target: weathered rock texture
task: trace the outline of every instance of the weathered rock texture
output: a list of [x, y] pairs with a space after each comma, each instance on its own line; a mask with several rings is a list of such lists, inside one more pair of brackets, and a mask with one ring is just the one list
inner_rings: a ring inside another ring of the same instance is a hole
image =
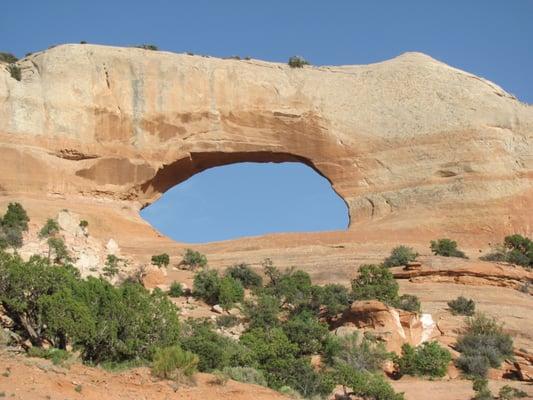
[[23, 74], [20, 82], [10, 77], [6, 67], [0, 65], [0, 191], [3, 203], [20, 198], [41, 210], [29, 212], [54, 214], [63, 207], [75, 210], [90, 222], [93, 234], [116, 237], [121, 248], [154, 248], [156, 235], [138, 215], [139, 208], [156, 200], [165, 190], [207, 168], [242, 161], [301, 161], [329, 179], [335, 191], [347, 202], [351, 219], [349, 231], [316, 235], [287, 235], [283, 240], [284, 246], [329, 242], [384, 241], [427, 242], [429, 237], [444, 234], [467, 237], [471, 246], [498, 240], [508, 232], [530, 233], [533, 220], [533, 106], [526, 106], [494, 84], [418, 53], [407, 53], [389, 61], [362, 66], [290, 68], [286, 65], [252, 60], [225, 60], [135, 49], [84, 45], [63, 45], [30, 56], [18, 62]]
[[432, 318], [431, 314], [419, 314], [393, 308], [377, 300], [370, 300], [368, 301], [355, 301], [352, 304], [333, 325], [336, 330], [337, 335], [349, 334], [355, 331], [362, 333], [369, 332], [376, 336], [385, 343], [387, 350], [401, 355], [402, 346], [407, 343], [413, 346], [417, 346], [439, 335], [435, 323]]

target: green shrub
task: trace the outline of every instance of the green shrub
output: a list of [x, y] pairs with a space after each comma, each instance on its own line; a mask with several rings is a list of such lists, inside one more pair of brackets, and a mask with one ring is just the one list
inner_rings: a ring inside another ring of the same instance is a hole
[[135, 46], [142, 49], [155, 51], [159, 50], [157, 46], [152, 44], [143, 44]]
[[183, 296], [184, 292], [182, 284], [179, 282], [174, 281], [170, 286], [169, 292], [168, 293], [170, 297], [179, 297]]
[[67, 263], [71, 261], [68, 250], [62, 238], [51, 237], [47, 239], [48, 250], [49, 248], [48, 255], [49, 260], [53, 260], [54, 264], [63, 264]]
[[503, 327], [493, 319], [483, 314], [479, 313], [467, 320], [467, 327], [465, 333], [459, 337], [456, 346], [461, 355], [457, 361], [458, 366], [468, 375], [481, 377], [485, 376], [489, 367], [498, 368], [504, 359], [513, 355], [513, 342], [510, 336], [503, 332]]
[[282, 305], [287, 305], [289, 304], [295, 307], [308, 304], [311, 300], [312, 292], [312, 284], [309, 274], [301, 270], [289, 269], [283, 272], [278, 272], [274, 266], [270, 273], [270, 282], [266, 287], [264, 292], [280, 299]]
[[227, 337], [220, 335], [215, 332], [210, 324], [203, 322], [196, 322], [192, 321], [183, 327], [183, 332], [180, 341], [183, 348], [199, 356], [199, 360], [198, 369], [202, 372], [210, 372], [214, 370], [222, 370], [227, 367], [242, 366], [252, 365], [253, 361], [251, 352], [239, 343]]
[[452, 257], [467, 258], [465, 254], [461, 251], [457, 249], [457, 242], [450, 239], [439, 239], [436, 241], [430, 241], [430, 247], [432, 251], [435, 255], [438, 255], [446, 257]]
[[163, 253], [158, 255], [153, 255], [151, 258], [151, 263], [156, 266], [160, 268], [168, 266], [170, 261], [169, 255], [167, 253]]
[[282, 328], [290, 341], [298, 346], [298, 355], [310, 355], [319, 353], [322, 349], [329, 332], [326, 324], [319, 321], [317, 317], [313, 315], [310, 311], [304, 311], [290, 318], [287, 322], [283, 324]]
[[524, 398], [529, 396], [526, 392], [516, 388], [514, 388], [508, 385], [505, 385], [500, 389], [498, 397], [501, 400], [511, 400], [517, 398]]
[[263, 386], [267, 386], [267, 382], [263, 372], [257, 369], [249, 367], [227, 367], [223, 369], [223, 373], [224, 373], [231, 379], [239, 382]]
[[59, 225], [56, 220], [52, 219], [48, 219], [44, 226], [41, 229], [39, 233], [39, 237], [42, 238], [46, 238], [54, 235], [58, 233], [59, 233], [60, 229]]
[[18, 58], [14, 55], [10, 53], [4, 52], [0, 52], [0, 62], [10, 63], [8, 64], [14, 63], [18, 61]]
[[1, 221], [1, 226], [8, 228], [17, 228], [23, 231], [28, 231], [28, 226], [29, 218], [23, 206], [19, 203], [15, 202], [16, 203], [9, 203], [7, 210]]
[[198, 356], [190, 352], [183, 350], [180, 346], [174, 346], [156, 349], [151, 367], [152, 374], [157, 377], [164, 379], [179, 379], [182, 377], [191, 377], [196, 372], [199, 360]]
[[277, 389], [285, 385], [291, 386], [293, 375], [293, 369], [297, 354], [299, 350], [297, 345], [291, 342], [285, 333], [281, 328], [273, 328], [266, 330], [259, 328], [253, 328], [242, 335], [239, 342], [251, 351], [254, 362], [251, 366], [256, 366], [263, 371], [270, 387]]
[[280, 303], [278, 298], [274, 296], [266, 294], [260, 294], [254, 302], [249, 301], [244, 304], [244, 313], [248, 320], [250, 328], [261, 328], [265, 329], [279, 325]]
[[491, 256], [494, 258], [499, 258], [498, 261], [505, 261], [526, 267], [533, 267], [533, 240], [518, 234], [515, 234], [505, 237], [503, 247], [496, 253]]
[[483, 378], [477, 378], [473, 380], [473, 389], [476, 394], [473, 398], [473, 400], [490, 400], [494, 399], [494, 398], [488, 386], [488, 380]]
[[192, 269], [195, 269], [199, 267], [204, 268], [207, 264], [207, 260], [206, 256], [198, 252], [191, 249], [186, 249], [186, 250], [183, 256], [183, 260], [181, 262], [182, 265], [185, 265]]
[[405, 295], [400, 296], [394, 305], [396, 307], [406, 311], [415, 312], [419, 313], [421, 310], [421, 304], [419, 299], [417, 296], [408, 294], [403, 294]]
[[82, 220], [79, 222], [79, 226], [82, 228], [87, 228], [89, 224], [88, 221], [84, 220]]
[[8, 65], [8, 70], [12, 78], [18, 81], [21, 81], [21, 68], [15, 64], [12, 64]]
[[[346, 364], [342, 364], [336, 367], [335, 372], [336, 382], [342, 385], [348, 398], [354, 396], [369, 400], [404, 400], [403, 393], [396, 393], [389, 383], [385, 379], [381, 374], [376, 374], [358, 370]], [[351, 391], [347, 391], [348, 387]]]
[[176, 343], [179, 336], [179, 325], [176, 308], [160, 290], [155, 290], [151, 294], [139, 284], [126, 283], [116, 288], [102, 279], [88, 278], [82, 281], [78, 270], [68, 265], [52, 265], [46, 258], [35, 256], [25, 263], [19, 256], [5, 254], [0, 256], [0, 303], [8, 316], [15, 322], [15, 329], [22, 337], [31, 341], [34, 346], [39, 346], [46, 340], [56, 348], [63, 349], [69, 344], [80, 350], [81, 356], [85, 361], [96, 363], [107, 361], [120, 362], [135, 359], [150, 359], [156, 347], [165, 347]]
[[119, 272], [122, 266], [124, 266], [125, 262], [124, 260], [112, 254], [108, 254], [106, 258], [105, 265], [103, 269], [103, 275], [109, 278], [116, 276]]
[[225, 274], [240, 282], [244, 288], [262, 287], [262, 280], [261, 276], [252, 270], [248, 264], [242, 263], [230, 267], [226, 269]]
[[384, 266], [389, 267], [399, 266], [406, 265], [410, 262], [414, 261], [418, 255], [412, 248], [402, 245], [394, 248], [391, 252], [390, 256], [384, 260]]
[[241, 281], [236, 280], [229, 276], [224, 276], [220, 281], [218, 300], [218, 302], [223, 308], [227, 310], [233, 307], [236, 303], [241, 302], [244, 298], [244, 289], [240, 282]]
[[32, 347], [27, 350], [27, 355], [30, 357], [36, 357], [51, 360], [54, 365], [61, 365], [63, 364], [72, 357], [72, 354], [64, 350], [53, 348], [46, 349], [39, 347]]
[[19, 227], [1, 226], [0, 224], [0, 250], [4, 250], [8, 247], [15, 249], [20, 248], [23, 244], [23, 235], [22, 231]]
[[337, 355], [334, 359], [335, 364], [344, 364], [358, 371], [378, 372], [385, 361], [392, 358], [391, 354], [387, 351], [383, 343], [379, 343], [366, 337], [361, 337], [358, 332], [337, 339], [338, 345]]
[[291, 56], [288, 61], [288, 65], [292, 68], [302, 68], [306, 65], [310, 65], [310, 63], [302, 57], [298, 56]]
[[338, 284], [328, 284], [324, 286], [313, 286], [312, 291], [311, 307], [318, 312], [322, 312], [321, 315], [328, 319], [330, 319], [343, 312], [352, 302], [352, 297], [348, 290], [345, 286]]
[[389, 304], [394, 304], [397, 300], [399, 287], [392, 274], [386, 267], [375, 265], [362, 265], [359, 269], [359, 275], [352, 283], [352, 289], [355, 300], [367, 300], [376, 299]]
[[533, 267], [533, 240], [518, 234], [515, 234], [505, 237], [503, 245], [496, 246], [494, 251], [479, 258], [486, 261], [503, 261], [526, 267]]
[[218, 303], [219, 299], [220, 290], [220, 286], [221, 280], [216, 270], [202, 270], [195, 274], [193, 282], [193, 287], [192, 294], [197, 298], [203, 299], [207, 303], [213, 305]]
[[448, 366], [452, 359], [449, 351], [443, 348], [435, 341], [431, 342], [426, 342], [415, 348], [406, 343], [402, 347], [402, 356], [395, 359], [400, 375], [424, 376], [435, 377], [442, 377], [446, 374]]
[[454, 300], [452, 300], [447, 303], [453, 315], [461, 315], [470, 316], [474, 315], [475, 311], [475, 303], [472, 299], [468, 299], [462, 296], [460, 296]]

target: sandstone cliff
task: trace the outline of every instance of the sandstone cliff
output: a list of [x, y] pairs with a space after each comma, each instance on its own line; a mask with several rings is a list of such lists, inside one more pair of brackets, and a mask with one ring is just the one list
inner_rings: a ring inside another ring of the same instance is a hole
[[482, 246], [512, 232], [531, 234], [533, 201], [533, 106], [525, 105], [493, 83], [453, 68], [420, 53], [407, 53], [388, 61], [370, 65], [292, 69], [286, 65], [255, 60], [226, 60], [136, 49], [85, 45], [64, 45], [31, 55], [17, 62], [22, 71], [21, 82], [11, 78], [6, 67], [0, 64], [0, 157], [2, 164], [0, 186], [1, 202], [24, 198], [30, 212], [52, 215], [65, 206], [81, 214], [92, 223], [94, 234], [104, 236], [113, 230], [120, 243], [133, 248], [154, 246], [155, 233], [138, 215], [139, 208], [156, 200], [167, 189], [206, 168], [241, 161], [301, 161], [329, 179], [335, 191], [348, 203], [351, 220], [349, 232], [309, 235], [286, 235], [284, 245], [381, 241], [427, 242], [432, 235], [464, 236], [471, 246]]

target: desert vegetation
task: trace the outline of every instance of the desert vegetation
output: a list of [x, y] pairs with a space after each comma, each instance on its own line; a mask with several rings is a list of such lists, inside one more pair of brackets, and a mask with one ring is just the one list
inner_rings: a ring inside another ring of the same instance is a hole
[[[329, 396], [335, 386], [343, 387], [346, 395], [369, 399], [398, 400], [404, 397], [394, 391], [382, 372], [385, 363], [392, 363], [396, 376], [409, 375], [432, 379], [444, 377], [452, 360], [451, 353], [436, 342], [426, 342], [416, 347], [405, 344], [400, 355], [389, 353], [382, 342], [371, 334], [351, 333], [341, 337], [331, 333], [331, 324], [356, 300], [378, 300], [390, 306], [420, 313], [420, 302], [415, 295], [399, 294], [399, 287], [388, 266], [401, 265], [414, 259], [417, 253], [404, 246], [396, 247], [383, 265], [362, 265], [350, 288], [337, 284], [320, 286], [313, 283], [309, 274], [296, 268], [280, 269], [267, 258], [263, 263], [262, 274], [243, 263], [231, 266], [222, 272], [208, 268], [206, 256], [189, 249], [184, 256], [184, 263], [195, 270], [191, 295], [208, 304], [237, 312], [222, 313], [215, 319], [178, 319], [178, 310], [170, 298], [184, 296], [184, 285], [174, 281], [167, 294], [156, 288], [151, 292], [130, 279], [111, 284], [108, 279], [116, 277], [128, 261], [115, 255], [108, 254], [100, 277], [82, 278], [78, 270], [72, 266], [69, 251], [59, 234], [61, 230], [56, 220], [48, 219], [38, 233], [38, 238], [50, 245], [49, 257], [36, 255], [26, 260], [16, 253], [30, 219], [21, 204], [11, 203], [0, 221], [4, 240], [0, 258], [0, 309], [13, 323], [11, 340], [30, 341], [27, 354], [48, 359], [63, 366], [77, 354], [84, 363], [115, 369], [132, 366], [149, 366], [155, 378], [174, 380], [179, 385], [193, 383], [195, 371], [214, 373], [214, 382], [224, 386], [228, 379], [266, 386], [284, 393], [293, 393], [308, 399]], [[447, 303], [453, 314], [471, 316], [466, 321], [466, 327], [455, 347], [461, 353], [456, 363], [466, 376], [473, 378], [478, 398], [489, 398], [488, 387], [484, 384], [488, 369], [499, 367], [503, 360], [512, 356], [513, 340], [495, 320], [483, 314], [475, 314], [475, 303], [470, 299], [460, 297]], [[153, 255], [151, 262], [159, 267], [169, 265], [169, 254]], [[509, 387], [498, 394], [501, 399], [517, 397], [521, 392]], [[242, 326], [242, 334], [236, 337], [224, 335], [224, 329]], [[5, 232], [11, 229], [20, 237], [16, 243], [5, 240]], [[321, 360], [312, 364], [312, 358]]]
[[452, 300], [447, 303], [453, 315], [461, 315], [470, 316], [474, 315], [475, 311], [475, 303], [472, 299], [468, 299], [462, 296], [460, 296], [454, 300]]
[[533, 268], [533, 242], [530, 238], [517, 234], [505, 236], [503, 244], [497, 245], [492, 252], [484, 256], [480, 257], [480, 259], [488, 261], [503, 261], [523, 266], [527, 268]]
[[383, 265], [387, 267], [392, 267], [405, 265], [413, 261], [418, 257], [418, 253], [415, 252], [412, 248], [402, 245], [394, 248], [391, 252], [390, 256], [384, 260]]
[[467, 258], [464, 252], [458, 249], [457, 242], [450, 239], [444, 238], [430, 242], [430, 248], [433, 253], [440, 256], [449, 257]]
[[513, 354], [513, 341], [509, 334], [505, 333], [502, 326], [496, 320], [481, 313], [479, 313], [467, 320], [467, 326], [464, 333], [459, 337], [456, 346], [457, 349], [461, 354], [457, 361], [457, 365], [468, 375], [475, 378], [482, 378], [486, 377], [489, 368], [499, 368], [504, 358], [512, 358]]
[[311, 65], [310, 64], [307, 60], [300, 56], [291, 56], [288, 61], [288, 65], [292, 68], [302, 68], [307, 65]]

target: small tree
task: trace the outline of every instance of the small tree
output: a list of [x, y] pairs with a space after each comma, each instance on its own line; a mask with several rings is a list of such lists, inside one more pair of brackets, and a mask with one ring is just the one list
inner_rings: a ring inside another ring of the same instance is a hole
[[468, 299], [462, 296], [460, 296], [454, 300], [452, 300], [447, 303], [453, 315], [461, 315], [470, 316], [474, 315], [475, 311], [475, 303], [472, 299]]
[[29, 218], [23, 206], [19, 203], [15, 202], [16, 203], [9, 203], [7, 210], [2, 220], [2, 227], [17, 228], [23, 231], [28, 231], [28, 226]]
[[244, 291], [243, 287], [239, 281], [229, 276], [224, 276], [220, 281], [219, 288], [218, 301], [224, 309], [230, 309], [234, 304], [243, 300], [244, 296]]
[[87, 220], [81, 220], [79, 224], [80, 227], [83, 228], [87, 228], [89, 224]]
[[327, 319], [330, 319], [343, 312], [352, 301], [352, 297], [348, 290], [345, 286], [338, 284], [328, 284], [324, 286], [313, 286], [312, 291], [312, 297], [311, 304], [314, 309]]
[[467, 258], [464, 252], [457, 249], [457, 242], [450, 239], [445, 238], [443, 239], [439, 239], [436, 241], [430, 241], [430, 247], [432, 251], [435, 255], [438, 255], [446, 257], [452, 257]]
[[161, 254], [152, 256], [151, 259], [152, 264], [155, 265], [160, 268], [168, 266], [170, 261], [169, 255], [167, 253], [163, 253]]
[[47, 241], [49, 251], [48, 252], [48, 259], [51, 260], [52, 253], [54, 254], [53, 261], [55, 264], [63, 264], [71, 261], [68, 250], [62, 238], [50, 237]]
[[241, 283], [243, 287], [247, 288], [258, 287], [262, 286], [262, 279], [260, 275], [253, 271], [249, 265], [244, 263], [240, 263], [232, 266], [226, 269], [225, 274], [227, 276], [229, 276], [237, 280]]
[[0, 52], [0, 62], [11, 63], [9, 64], [14, 63], [18, 61], [18, 58], [14, 55], [11, 53], [4, 52]]
[[310, 65], [310, 63], [302, 57], [298, 56], [291, 56], [288, 61], [288, 65], [292, 68], [302, 68], [306, 65]]
[[178, 297], [183, 296], [184, 293], [183, 286], [181, 283], [174, 281], [171, 285], [168, 293], [170, 297]]
[[202, 270], [195, 274], [193, 284], [193, 289], [192, 293], [195, 297], [203, 299], [207, 303], [213, 305], [218, 303], [219, 299], [220, 290], [220, 286], [221, 280], [216, 270]]
[[39, 233], [39, 237], [42, 238], [46, 238], [52, 236], [53, 236], [58, 233], [59, 233], [60, 229], [59, 225], [56, 220], [52, 219], [48, 219], [44, 226], [41, 229]]
[[109, 254], [106, 259], [104, 268], [103, 269], [103, 275], [109, 278], [111, 278], [115, 276], [119, 273], [120, 267], [119, 263], [120, 264], [123, 260], [115, 255], [111, 254]]
[[277, 297], [263, 293], [258, 296], [255, 302], [247, 301], [244, 308], [244, 313], [248, 320], [250, 328], [261, 328], [265, 329], [280, 325], [279, 324], [279, 316], [281, 309], [280, 301]]
[[10, 72], [10, 76], [14, 79], [18, 81], [21, 81], [22, 76], [21, 71], [21, 69], [18, 65], [14, 64], [10, 64], [8, 67], [8, 71]]
[[191, 249], [186, 249], [182, 262], [180, 263], [187, 266], [191, 269], [195, 269], [199, 267], [204, 268], [207, 264], [207, 260], [206, 256], [198, 252]]
[[389, 267], [400, 266], [405, 265], [415, 260], [418, 255], [412, 248], [402, 245], [394, 248], [391, 252], [390, 256], [384, 260], [384, 266]]
[[435, 341], [431, 342], [426, 342], [415, 348], [408, 344], [402, 345], [402, 356], [395, 359], [400, 375], [426, 376], [433, 377], [442, 377], [446, 374], [448, 366], [452, 359], [449, 351], [443, 348]]
[[359, 270], [359, 275], [352, 283], [352, 289], [355, 300], [367, 300], [376, 299], [386, 303], [394, 305], [397, 300], [399, 287], [392, 274], [386, 267], [375, 265], [362, 265]]

